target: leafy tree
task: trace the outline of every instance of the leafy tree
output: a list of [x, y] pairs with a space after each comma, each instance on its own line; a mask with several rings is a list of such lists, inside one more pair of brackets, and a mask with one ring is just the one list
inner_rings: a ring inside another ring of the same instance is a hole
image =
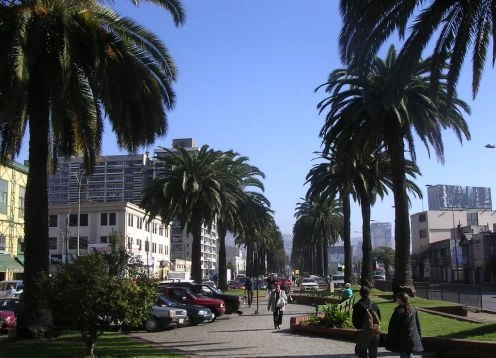
[[89, 356], [93, 356], [98, 337], [115, 322], [122, 322], [131, 326], [141, 326], [148, 316], [149, 310], [156, 298], [154, 281], [145, 279], [135, 281], [130, 278], [111, 276], [107, 262], [104, 256], [98, 253], [94, 253], [89, 255], [78, 257], [72, 265], [63, 266], [61, 271], [53, 278], [48, 279], [43, 291], [56, 319], [71, 322], [80, 330]]
[[442, 138], [442, 130], [447, 129], [453, 130], [461, 142], [463, 136], [470, 138], [468, 127], [463, 117], [463, 112], [470, 113], [469, 105], [457, 98], [450, 100], [445, 82], [446, 78], [442, 77], [435, 96], [431, 96], [430, 58], [418, 62], [416, 70], [401, 89], [395, 89], [397, 79], [396, 75], [396, 51], [392, 45], [384, 61], [376, 57], [369, 72], [365, 74], [353, 68], [335, 70], [330, 74], [326, 89], [330, 96], [320, 103], [320, 108], [329, 110], [321, 134], [325, 143], [344, 143], [352, 132], [362, 138], [356, 141], [353, 153], [357, 153], [360, 147], [373, 148], [384, 148], [391, 162], [391, 183], [394, 196], [395, 215], [396, 267], [393, 288], [393, 292], [406, 291], [411, 295], [415, 294], [411, 276], [410, 250], [409, 201], [407, 193], [407, 166], [405, 158], [405, 141], [408, 145], [408, 151], [414, 164], [416, 159], [414, 140], [414, 131], [429, 151], [430, 145], [434, 150], [439, 160], [443, 161], [444, 153]]
[[384, 265], [387, 279], [388, 277], [389, 279], [389, 270], [391, 266], [394, 266], [394, 260], [395, 254], [394, 249], [388, 246], [380, 246], [373, 250], [372, 255], [373, 257], [377, 258], [377, 260], [382, 262]]
[[[38, 324], [40, 306], [35, 279], [49, 273], [47, 177], [49, 170], [56, 170], [58, 157], [80, 155], [84, 157], [87, 173], [91, 173], [100, 151], [105, 117], [109, 120], [117, 138], [117, 144], [132, 153], [143, 145], [152, 145], [157, 137], [167, 132], [167, 111], [174, 107], [175, 96], [172, 86], [176, 77], [176, 68], [164, 44], [153, 34], [129, 18], [120, 16], [107, 5], [109, 1], [26, 0], [26, 1], [0, 1], [0, 162], [7, 162], [19, 154], [24, 137], [29, 134], [28, 160], [29, 166], [25, 197], [25, 252], [23, 308], [18, 317], [18, 336], [30, 336], [29, 326]], [[184, 21], [184, 12], [178, 0], [149, 0], [170, 12], [177, 26]]]

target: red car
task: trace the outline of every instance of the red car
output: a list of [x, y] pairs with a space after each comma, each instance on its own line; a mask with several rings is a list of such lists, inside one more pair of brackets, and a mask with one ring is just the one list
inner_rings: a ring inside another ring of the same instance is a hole
[[213, 298], [205, 297], [200, 297], [196, 295], [191, 291], [184, 287], [177, 287], [159, 286], [159, 292], [176, 300], [182, 303], [193, 304], [202, 306], [210, 308], [214, 313], [216, 317], [220, 316], [225, 314], [226, 310], [225, 304], [223, 300]]
[[16, 322], [15, 310], [17, 305], [19, 301], [19, 298], [4, 298], [0, 300], [0, 330], [6, 330], [15, 328]]

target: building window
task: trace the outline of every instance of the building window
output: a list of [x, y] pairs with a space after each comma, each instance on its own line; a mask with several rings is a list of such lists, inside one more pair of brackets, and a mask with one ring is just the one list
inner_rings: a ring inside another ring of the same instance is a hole
[[88, 214], [81, 214], [80, 217], [80, 221], [79, 225], [82, 226], [88, 226]]
[[132, 248], [133, 243], [133, 239], [132, 237], [128, 237], [128, 240], [127, 247], [130, 251]]
[[58, 222], [57, 218], [58, 219], [57, 215], [49, 215], [49, 227], [57, 227]]
[[8, 183], [6, 180], [0, 179], [0, 213], [3, 214], [7, 214], [8, 193]]
[[142, 229], [143, 223], [143, 219], [141, 218], [137, 218], [137, 227], [138, 229]]
[[101, 236], [100, 239], [100, 243], [108, 243], [108, 236]]
[[426, 238], [427, 236], [427, 230], [425, 229], [423, 229], [419, 231], [419, 237], [422, 238]]
[[77, 226], [78, 224], [77, 218], [77, 214], [70, 214], [69, 217], [69, 226]]
[[57, 250], [57, 237], [49, 237], [49, 250]]
[[157, 245], [156, 243], [152, 243], [152, 253], [156, 253], [157, 251]]
[[419, 218], [419, 222], [426, 222], [427, 219], [427, 215], [424, 213], [420, 213], [418, 217]]
[[25, 198], [25, 194], [26, 188], [22, 186], [20, 186], [19, 189], [19, 197], [18, 210], [18, 214], [19, 218], [24, 218], [24, 213], [25, 205], [24, 207]]
[[467, 213], [467, 225], [478, 225], [478, 214], [476, 213]]
[[142, 249], [142, 241], [141, 239], [137, 239], [136, 241], [137, 247], [138, 245], [138, 250], [141, 251]]
[[116, 224], [116, 213], [101, 213], [101, 226], [115, 226]]
[[133, 216], [132, 214], [128, 214], [128, 225], [129, 227], [133, 227]]
[[149, 241], [145, 241], [145, 252], [149, 252]]
[[158, 248], [158, 252], [159, 254], [163, 254], [163, 245], [161, 244], [159, 244]]

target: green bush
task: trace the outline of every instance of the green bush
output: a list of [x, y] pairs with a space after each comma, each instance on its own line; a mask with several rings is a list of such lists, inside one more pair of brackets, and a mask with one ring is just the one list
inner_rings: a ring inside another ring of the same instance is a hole
[[315, 317], [317, 318], [314, 323], [324, 327], [339, 328], [344, 328], [352, 326], [349, 321], [350, 315], [350, 311], [345, 312], [341, 312], [336, 304], [330, 304], [322, 307], [322, 311], [325, 315], [322, 317]]

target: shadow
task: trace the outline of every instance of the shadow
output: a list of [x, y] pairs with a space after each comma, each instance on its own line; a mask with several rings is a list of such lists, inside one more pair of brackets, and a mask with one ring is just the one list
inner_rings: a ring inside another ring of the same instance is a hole
[[488, 333], [492, 333], [496, 332], [496, 323], [494, 324], [485, 324], [481, 326], [476, 328], [458, 332], [456, 333], [442, 336], [438, 336], [438, 337], [443, 338], [447, 338], [464, 339], [472, 337], [476, 335], [483, 335]]

